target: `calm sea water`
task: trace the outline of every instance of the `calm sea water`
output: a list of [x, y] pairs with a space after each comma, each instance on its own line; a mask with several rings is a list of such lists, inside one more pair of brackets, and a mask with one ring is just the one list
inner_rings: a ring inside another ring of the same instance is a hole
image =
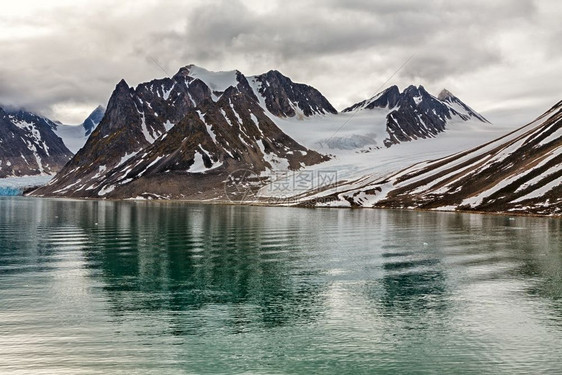
[[0, 201], [0, 374], [161, 373], [324, 373], [328, 374], [367, 373], [470, 373], [479, 374], [562, 373], [562, 221], [555, 219], [377, 210], [301, 209], [199, 205], [172, 203], [70, 201], [3, 197]]

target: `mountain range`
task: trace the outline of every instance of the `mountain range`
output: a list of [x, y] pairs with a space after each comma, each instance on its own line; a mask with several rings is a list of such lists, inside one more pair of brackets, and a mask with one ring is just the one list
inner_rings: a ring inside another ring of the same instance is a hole
[[[209, 199], [225, 200], [224, 181], [232, 173], [238, 170], [248, 170], [265, 183], [272, 172], [296, 170], [321, 163], [336, 157], [341, 144], [328, 142], [326, 149], [300, 141], [303, 131], [292, 131], [286, 122], [312, 132], [319, 127], [329, 129], [344, 120], [348, 114], [339, 114], [324, 96], [313, 87], [295, 82], [275, 70], [261, 75], [245, 77], [240, 71], [212, 72], [189, 64], [171, 77], [145, 82], [132, 89], [125, 81], [119, 82], [110, 98], [104, 118], [85, 145], [49, 184], [34, 193], [40, 195], [119, 198]], [[463, 122], [473, 119], [488, 124], [480, 115], [467, 110], [459, 112], [446, 102], [430, 95], [421, 87], [410, 87], [400, 94], [396, 88], [384, 92], [379, 98], [398, 92], [396, 102], [377, 107], [380, 111], [368, 111], [370, 124], [354, 136], [367, 138], [380, 124], [376, 121], [383, 111], [388, 119], [377, 132], [385, 134], [380, 145], [373, 138], [372, 146], [382, 147], [423, 138], [434, 137], [445, 129], [447, 123], [454, 120]], [[358, 147], [343, 147], [354, 152], [370, 142], [359, 142]], [[413, 123], [423, 124], [422, 131]], [[317, 139], [322, 131], [315, 132]]]
[[273, 111], [280, 117], [332, 113], [336, 111], [319, 92], [310, 86], [296, 84], [276, 72], [247, 78], [238, 71], [213, 73], [191, 65], [181, 69], [173, 77], [150, 81], [131, 89], [124, 80], [117, 85], [108, 103], [106, 114], [85, 145], [48, 186], [41, 189], [36, 193], [82, 197], [103, 196], [119, 198], [124, 197], [148, 196], [182, 198], [198, 197], [207, 199], [221, 197], [224, 192], [222, 183], [228, 174], [239, 169], [249, 169], [261, 172], [274, 169], [294, 169], [324, 161], [329, 158], [299, 144], [278, 128], [268, 115]]
[[[253, 202], [311, 206], [389, 207], [550, 214], [559, 214], [559, 121], [560, 103], [531, 124], [512, 132], [494, 125], [446, 89], [434, 97], [422, 86], [409, 86], [402, 91], [394, 85], [372, 97], [338, 112], [316, 88], [295, 82], [277, 71], [247, 77], [239, 71], [213, 72], [188, 64], [171, 77], [157, 79], [131, 87], [123, 80], [117, 84], [105, 110], [99, 106], [82, 125], [81, 145], [72, 145], [76, 154], [66, 163], [59, 163], [48, 171], [61, 170], [48, 184], [33, 191], [31, 195], [94, 198], [172, 199], [226, 201], [232, 198], [224, 184], [241, 172], [251, 179]], [[330, 185], [309, 184], [306, 188], [294, 189], [298, 175], [317, 176], [322, 173], [337, 173], [337, 181]], [[45, 119], [46, 127], [69, 143], [68, 127]], [[281, 184], [292, 187], [283, 191], [273, 188]]]

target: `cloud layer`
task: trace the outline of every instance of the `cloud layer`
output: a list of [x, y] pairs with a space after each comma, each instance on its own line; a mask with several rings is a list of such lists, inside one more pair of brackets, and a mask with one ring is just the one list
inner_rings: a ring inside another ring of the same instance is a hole
[[[372, 95], [384, 86], [422, 84], [435, 94], [444, 86], [493, 120], [526, 122], [562, 98], [562, 54], [559, 45], [562, 35], [562, 4], [556, 1], [500, 0], [492, 2], [479, 0], [435, 1], [308, 0], [292, 1], [219, 0], [201, 1], [124, 1], [116, 3], [105, 0], [95, 2], [54, 0], [47, 5], [35, 0], [20, 0], [0, 14], [0, 47], [3, 55], [0, 70], [0, 101], [3, 105], [22, 106], [68, 123], [79, 123], [97, 104], [105, 104], [116, 83], [123, 77], [132, 85], [155, 78], [173, 74], [182, 66], [192, 63], [214, 70], [238, 69], [247, 74], [258, 74], [274, 68], [296, 80], [318, 87], [339, 109]], [[396, 71], [405, 61], [409, 61], [400, 71]]]

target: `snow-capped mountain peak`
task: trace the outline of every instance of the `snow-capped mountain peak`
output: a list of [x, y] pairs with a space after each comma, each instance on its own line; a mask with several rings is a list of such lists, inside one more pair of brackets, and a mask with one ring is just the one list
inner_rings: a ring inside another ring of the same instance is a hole
[[447, 89], [443, 89], [438, 96], [439, 100], [445, 103], [462, 118], [467, 120], [471, 118], [474, 118], [486, 123], [490, 122], [466, 104], [448, 90]]
[[343, 110], [342, 112], [353, 112], [357, 110], [363, 109], [386, 108], [390, 109], [396, 106], [400, 97], [400, 93], [399, 89], [395, 84], [377, 94], [371, 98], [355, 104]]
[[276, 106], [267, 106], [269, 93], [283, 92], [277, 102], [313, 114], [326, 99], [316, 90], [306, 85], [296, 84], [278, 73], [269, 81], [268, 73], [257, 78], [268, 88], [258, 93], [264, 100], [260, 100], [247, 78], [239, 71], [213, 72], [189, 64], [172, 77], [149, 81], [131, 89], [123, 80], [117, 85], [109, 101], [105, 115], [82, 149], [77, 154], [41, 193], [80, 196], [128, 196], [132, 194], [142, 195], [146, 190], [145, 184], [160, 181], [152, 191], [160, 191], [168, 196], [180, 197], [197, 193], [204, 175], [209, 185], [204, 194], [223, 194], [222, 183], [228, 174], [239, 169], [249, 169], [259, 174], [268, 170], [285, 169], [295, 170], [330, 159], [303, 146], [282, 131], [272, 119]]

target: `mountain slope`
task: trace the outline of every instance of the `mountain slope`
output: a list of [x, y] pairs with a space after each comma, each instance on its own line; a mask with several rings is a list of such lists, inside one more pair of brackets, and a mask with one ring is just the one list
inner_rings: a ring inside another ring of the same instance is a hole
[[57, 135], [53, 131], [54, 122], [23, 110], [7, 113], [0, 107], [0, 177], [43, 175], [53, 174], [61, 169], [72, 156], [72, 154]]
[[413, 167], [396, 176], [395, 188], [378, 206], [413, 206], [423, 208], [438, 208], [443, 207], [454, 209], [499, 212], [550, 214], [562, 214], [562, 125], [562, 101], [532, 123], [496, 141], [457, 155]]
[[[206, 189], [208, 197], [219, 197], [223, 192], [222, 183], [230, 172], [242, 168], [251, 170], [258, 174], [267, 170], [280, 169], [296, 169], [323, 161], [327, 158], [300, 145], [280, 130], [269, 117], [245, 76], [239, 72], [210, 72], [189, 64], [172, 77], [141, 84], [131, 89], [123, 80], [119, 83], [111, 97], [104, 117], [85, 145], [49, 185], [35, 192], [42, 195], [129, 197], [141, 196], [148, 192], [172, 198], [193, 196], [205, 184], [211, 188]], [[146, 188], [147, 180], [159, 180], [150, 190]], [[184, 181], [181, 189], [177, 188], [179, 181]]]
[[467, 120], [471, 118], [475, 118], [483, 122], [490, 122], [470, 107], [463, 102], [449, 91], [447, 89], [443, 89], [438, 96], [438, 99], [442, 102], [446, 103], [453, 110], [462, 118]]

